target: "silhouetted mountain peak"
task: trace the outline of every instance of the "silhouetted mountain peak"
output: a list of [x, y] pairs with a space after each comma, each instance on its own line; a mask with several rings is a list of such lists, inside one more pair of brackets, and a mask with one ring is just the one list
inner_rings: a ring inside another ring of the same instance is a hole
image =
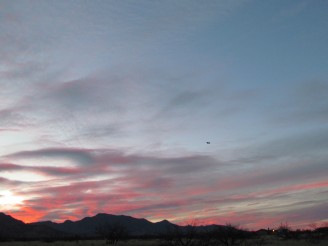
[[14, 239], [22, 239], [31, 238], [35, 239], [46, 238], [63, 237], [67, 235], [67, 234], [58, 231], [53, 229], [50, 225], [54, 223], [50, 221], [26, 224], [23, 222], [3, 213], [0, 213], [0, 233], [3, 238]]
[[165, 219], [163, 220], [156, 223], [171, 223], [167, 220]]
[[155, 224], [168, 226], [169, 225], [174, 225], [172, 223], [165, 219], [163, 220], [155, 223]]
[[64, 224], [69, 224], [74, 223], [74, 222], [70, 220], [66, 220], [65, 219]]
[[21, 221], [16, 219], [9, 215], [7, 215], [4, 213], [0, 212], [0, 225], [3, 224], [20, 225], [24, 225], [25, 223]]
[[99, 213], [94, 216], [92, 217], [103, 217], [114, 216], [111, 214], [103, 213]]

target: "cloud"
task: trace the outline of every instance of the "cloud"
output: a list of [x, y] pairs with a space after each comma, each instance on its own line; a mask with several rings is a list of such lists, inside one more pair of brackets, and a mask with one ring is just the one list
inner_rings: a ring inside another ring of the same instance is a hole
[[301, 81], [299, 84], [288, 89], [286, 94], [280, 102], [273, 106], [270, 121], [276, 125], [278, 124], [282, 124], [285, 126], [295, 126], [296, 124], [299, 126], [306, 125], [321, 124], [327, 122], [328, 99], [324, 96], [328, 93], [327, 78], [321, 78], [323, 79], [317, 78], [319, 79], [309, 79], [305, 81]]
[[82, 170], [77, 168], [64, 167], [60, 167], [40, 166], [29, 166], [19, 165], [8, 163], [0, 163], [0, 168], [1, 172], [0, 173], [6, 171], [25, 171], [34, 173], [39, 174], [43, 174], [47, 176], [59, 177], [63, 176], [67, 176], [81, 174]]
[[318, 127], [318, 128], [305, 131], [297, 131], [293, 133], [279, 134], [275, 136], [256, 141], [241, 148], [235, 151], [234, 159], [230, 162], [242, 165], [262, 165], [267, 166], [271, 165], [284, 169], [287, 162], [290, 167], [290, 165], [298, 166], [310, 169], [316, 170], [316, 167], [320, 168], [320, 167], [326, 160], [325, 150], [328, 146], [328, 138], [327, 131], [323, 128]]
[[117, 81], [110, 79], [100, 79], [89, 77], [85, 77], [87, 78], [77, 79], [77, 80], [60, 83], [50, 87], [44, 96], [44, 100], [50, 100], [51, 103], [54, 103], [66, 110], [75, 111], [73, 112], [84, 110], [90, 111], [91, 110], [95, 113], [99, 111], [103, 112], [104, 110], [117, 112], [118, 111], [122, 112], [123, 108], [119, 104], [120, 97], [124, 97], [125, 92], [124, 85], [121, 81]]
[[[13, 164], [6, 162], [1, 163], [2, 170], [23, 170], [27, 171], [31, 170], [58, 177], [66, 175], [81, 179], [102, 177], [121, 183], [125, 183], [131, 185], [131, 187], [137, 187], [155, 190], [170, 184], [173, 179], [178, 180], [192, 180], [197, 177], [191, 179], [187, 176], [194, 173], [198, 174], [197, 180], [207, 174], [207, 170], [216, 169], [221, 164], [215, 159], [211, 157], [202, 155], [193, 155], [177, 157], [158, 157], [132, 154], [128, 154], [121, 151], [106, 149], [90, 149], [53, 148], [49, 149], [43, 149], [31, 151], [24, 151], [10, 154], [2, 158], [9, 160], [10, 159], [23, 162], [23, 164]], [[66, 167], [59, 165], [59, 163], [69, 159], [76, 165]], [[57, 161], [59, 166], [53, 166], [45, 161], [50, 159]], [[35, 163], [26, 165], [24, 163], [27, 159], [31, 159]], [[42, 165], [36, 163], [44, 163]]]
[[22, 128], [31, 126], [32, 124], [31, 120], [27, 117], [22, 114], [21, 113], [19, 108], [6, 108], [1, 110], [0, 111], [0, 125], [1, 127], [12, 128]]
[[325, 167], [326, 166], [325, 162], [312, 163], [314, 162], [294, 163], [284, 163], [284, 161], [281, 165], [267, 166], [262, 166], [258, 165], [254, 167], [247, 168], [242, 172], [231, 172], [228, 176], [220, 178], [217, 182], [218, 189], [223, 190], [225, 189], [229, 191], [245, 191], [264, 189], [266, 190], [272, 187], [277, 187], [294, 184], [298, 184], [301, 182], [307, 182], [323, 178], [327, 175]]
[[21, 166], [9, 163], [0, 163], [0, 168], [2, 171], [5, 170], [15, 170], [20, 169], [23, 167]]
[[0, 180], [2, 187], [1, 185], [1, 189], [7, 190], [9, 189], [18, 188], [22, 186], [20, 185], [25, 185], [25, 183], [20, 181], [12, 180], [5, 178], [0, 176]]
[[154, 118], [156, 119], [160, 118], [161, 119], [165, 119], [168, 117], [184, 117], [187, 115], [185, 114], [195, 113], [196, 109], [198, 109], [204, 105], [201, 103], [206, 95], [204, 92], [196, 91], [183, 91], [185, 92], [176, 93], [178, 94], [172, 97], [170, 94], [171, 99], [163, 107], [157, 114]]
[[[77, 167], [28, 166], [8, 163], [0, 164], [1, 172], [10, 171], [30, 171], [48, 176], [47, 186], [45, 181], [33, 185], [25, 183], [29, 188], [23, 188], [19, 195], [26, 197], [23, 206], [35, 210], [46, 208], [50, 211], [54, 211], [59, 207], [65, 207], [72, 210], [71, 214], [75, 214], [77, 219], [78, 215], [73, 211], [82, 206], [89, 206], [88, 215], [100, 210], [107, 211], [133, 213], [147, 207], [152, 200], [165, 199], [175, 199], [176, 195], [167, 195], [179, 185], [178, 194], [191, 189], [199, 185], [200, 179], [204, 178], [207, 174], [206, 170], [214, 167], [218, 164], [214, 159], [204, 156], [189, 156], [172, 158], [131, 155], [118, 151], [99, 149], [92, 150], [60, 149], [45, 149], [41, 150], [18, 152], [5, 157], [8, 158], [38, 158], [42, 157], [61, 158], [71, 158], [83, 164]], [[127, 202], [136, 204], [134, 205], [123, 205]], [[198, 177], [191, 178], [196, 172]], [[61, 215], [57, 219], [62, 218], [66, 215]], [[56, 196], [56, 203], [52, 202]], [[186, 185], [191, 187], [184, 187]]]
[[87, 150], [75, 148], [46, 148], [48, 149], [43, 149], [31, 151], [23, 151], [15, 153], [5, 156], [7, 158], [20, 158], [18, 159], [27, 158], [36, 159], [40, 158], [59, 159], [65, 159], [72, 160], [74, 163], [84, 165], [88, 165], [92, 164], [94, 160], [91, 154]]
[[[301, 209], [304, 205], [308, 206], [321, 205], [322, 201], [316, 193], [327, 187], [327, 183], [323, 179], [324, 165], [309, 169], [306, 162], [303, 166], [295, 165], [287, 166], [283, 169], [275, 167], [256, 168], [256, 172], [252, 169], [228, 171], [229, 163], [222, 162], [210, 156], [202, 155], [188, 155], [177, 157], [164, 157], [130, 154], [123, 151], [108, 149], [79, 149], [63, 148], [59, 149], [44, 149], [14, 153], [6, 157], [16, 159], [51, 157], [59, 160], [67, 158], [73, 160], [78, 165], [74, 167], [28, 166], [6, 162], [0, 164], [0, 172], [11, 171], [22, 171], [38, 173], [47, 177], [47, 181], [42, 181], [31, 183], [21, 181], [15, 191], [18, 195], [25, 198], [20, 208], [12, 214], [24, 217], [21, 211], [35, 211], [35, 216], [28, 221], [39, 219], [55, 219], [59, 221], [67, 219], [79, 219], [84, 216], [90, 216], [100, 212], [117, 213], [149, 218], [155, 221], [166, 218], [179, 222], [184, 213], [190, 217], [194, 214], [201, 221], [215, 221], [220, 224], [225, 219], [234, 222], [245, 222], [245, 225], [254, 226], [264, 225], [271, 217], [274, 221], [274, 214], [279, 214], [281, 219], [284, 215], [281, 211], [289, 211], [297, 194], [306, 194], [308, 200], [312, 198], [313, 202], [295, 205], [294, 208]], [[250, 214], [256, 215], [259, 221], [250, 220]], [[13, 187], [13, 183], [4, 179], [9, 189]], [[234, 215], [229, 215], [228, 211], [235, 211]], [[48, 213], [37, 213], [46, 209]], [[64, 208], [67, 213], [57, 209]], [[260, 213], [268, 215], [262, 218]], [[303, 219], [299, 217], [300, 224]], [[282, 206], [276, 204], [287, 204]]]

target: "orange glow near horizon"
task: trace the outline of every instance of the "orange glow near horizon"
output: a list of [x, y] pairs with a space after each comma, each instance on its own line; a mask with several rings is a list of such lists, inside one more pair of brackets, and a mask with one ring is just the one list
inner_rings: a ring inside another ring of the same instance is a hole
[[[250, 214], [235, 210], [229, 213], [225, 212], [219, 212], [219, 210], [204, 210], [190, 211], [181, 209], [185, 204], [180, 201], [176, 203], [179, 208], [172, 210], [155, 211], [141, 210], [150, 205], [143, 203], [129, 203], [122, 202], [99, 208], [98, 203], [94, 196], [86, 197], [81, 203], [77, 203], [75, 207], [71, 205], [68, 209], [64, 209], [73, 201], [71, 197], [45, 198], [39, 201], [30, 200], [30, 203], [21, 196], [9, 190], [4, 190], [0, 192], [0, 210], [13, 217], [26, 223], [49, 220], [60, 223], [66, 220], [76, 221], [88, 216], [92, 217], [99, 213], [123, 214], [132, 216], [138, 218], [148, 218], [152, 221], [159, 221], [165, 219], [177, 224], [185, 224], [194, 221], [199, 225], [214, 224], [223, 224], [228, 223], [237, 224], [253, 229], [272, 227], [278, 226], [280, 222], [285, 220], [284, 215], [278, 215], [274, 213], [263, 215], [255, 213]], [[328, 181], [321, 181], [310, 183], [293, 185], [260, 192], [259, 194], [248, 194], [252, 198], [261, 197], [261, 194], [274, 194], [313, 189], [318, 189], [328, 187]], [[303, 228], [314, 221], [300, 221], [295, 222], [295, 228], [299, 227]], [[130, 212], [140, 210], [140, 212], [132, 213]], [[107, 197], [100, 196], [101, 200]], [[245, 199], [249, 198], [245, 194]], [[126, 196], [121, 197], [126, 198]]]
[[25, 207], [21, 207], [20, 210], [16, 211], [15, 211], [10, 214], [8, 214], [16, 219], [23, 221], [25, 223], [31, 223], [35, 222], [42, 221], [42, 219], [46, 214], [45, 212], [41, 212], [31, 208]]
[[[255, 230], [263, 228], [273, 228], [278, 227], [281, 222], [284, 218], [273, 216], [265, 218], [259, 219], [255, 222], [245, 225], [241, 224], [240, 221], [247, 219], [250, 215], [241, 215], [232, 213], [225, 216], [221, 216], [198, 218], [194, 219], [190, 218], [186, 219], [182, 219], [178, 215], [177, 217], [173, 216], [166, 219], [174, 224], [185, 225], [190, 224], [191, 222], [198, 226], [201, 225], [207, 225], [216, 224], [223, 225], [228, 223], [233, 225], [240, 226], [244, 229]], [[5, 213], [11, 216], [16, 219], [28, 223], [38, 222], [48, 220], [46, 219], [47, 213], [43, 211], [43, 212], [31, 208], [25, 207], [21, 207], [19, 211], [7, 212]], [[89, 216], [91, 217], [97, 214], [80, 216], [76, 215], [66, 215], [58, 219], [51, 220], [57, 223], [61, 223], [66, 220], [77, 221]], [[307, 227], [311, 222], [305, 222], [298, 224], [289, 224], [294, 229], [302, 229]], [[139, 218], [145, 218], [142, 215], [138, 216], [131, 215], [132, 217]], [[317, 225], [324, 222], [316, 221]], [[148, 220], [150, 221], [157, 222], [161, 220], [152, 221], [154, 220]], [[177, 221], [176, 218], [180, 218]]]

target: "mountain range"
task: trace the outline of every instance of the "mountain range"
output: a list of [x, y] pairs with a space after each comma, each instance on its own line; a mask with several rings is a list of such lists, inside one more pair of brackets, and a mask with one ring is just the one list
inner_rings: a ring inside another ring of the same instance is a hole
[[27, 224], [10, 216], [0, 212], [0, 241], [4, 239], [38, 239], [53, 238], [57, 238], [70, 237], [67, 233], [63, 231], [56, 230], [50, 227], [44, 226], [41, 224], [35, 223], [31, 224]]
[[165, 220], [155, 223], [153, 223], [145, 219], [141, 219], [135, 218], [129, 216], [121, 215], [116, 215], [100, 213], [92, 217], [86, 217], [80, 220], [76, 221], [67, 220], [62, 223], [55, 223], [51, 221], [38, 222], [30, 224], [33, 225], [44, 226], [59, 231], [65, 232], [71, 234], [82, 236], [96, 236], [97, 231], [97, 227], [102, 226], [119, 224], [123, 226], [128, 230], [131, 235], [155, 235], [160, 233], [166, 230], [167, 226], [175, 225]]
[[[46, 221], [30, 223], [25, 223], [10, 216], [0, 212], [0, 238], [21, 239], [36, 239], [59, 238], [82, 237], [97, 237], [97, 229], [99, 226], [120, 224], [126, 228], [130, 235], [135, 236], [158, 235], [166, 231], [168, 227], [176, 225], [165, 220], [155, 223], [149, 221], [145, 219], [141, 219], [123, 215], [116, 215], [100, 213], [92, 217], [86, 217], [80, 220], [76, 221], [67, 220], [62, 223], [57, 223], [50, 221]], [[203, 226], [198, 228], [204, 228]]]

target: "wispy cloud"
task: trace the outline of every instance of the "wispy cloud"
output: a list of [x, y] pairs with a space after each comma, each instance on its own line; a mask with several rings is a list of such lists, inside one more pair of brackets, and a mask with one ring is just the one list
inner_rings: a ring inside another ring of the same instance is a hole
[[50, 149], [45, 149], [30, 151], [24, 151], [11, 154], [5, 157], [7, 158], [22, 159], [30, 158], [35, 159], [41, 159], [45, 158], [52, 159], [59, 159], [63, 158], [72, 160], [77, 164], [82, 164], [86, 165], [89, 164], [93, 164], [93, 158], [91, 154], [86, 150], [82, 149], [58, 148], [48, 148]]
[[[275, 167], [267, 167], [262, 170], [258, 168], [255, 174], [253, 169], [230, 171], [226, 168], [232, 163], [225, 163], [209, 156], [197, 155], [184, 156], [171, 158], [130, 154], [120, 151], [101, 149], [63, 149], [47, 149], [24, 152], [18, 152], [4, 157], [18, 160], [22, 158], [65, 158], [72, 159], [77, 166], [73, 167], [55, 167], [34, 165], [30, 166], [7, 163], [1, 163], [1, 172], [27, 171], [48, 176], [48, 181], [31, 184], [22, 182], [19, 186], [21, 191], [16, 191], [19, 196], [27, 197], [14, 215], [22, 216], [21, 212], [30, 209], [34, 211], [45, 210], [50, 212], [45, 214], [37, 213], [29, 220], [44, 219], [67, 219], [67, 214], [60, 211], [58, 207], [65, 208], [69, 213], [69, 218], [77, 219], [85, 215], [92, 215], [98, 211], [144, 216], [157, 220], [166, 217], [179, 222], [181, 216], [178, 211], [183, 210], [187, 214], [193, 214], [202, 221], [213, 221], [213, 216], [217, 219], [216, 223], [223, 223], [228, 207], [233, 206], [237, 214], [241, 216], [248, 214], [252, 210], [246, 204], [254, 204], [254, 214], [257, 209], [266, 210], [269, 218], [272, 209], [272, 216], [282, 210], [282, 206], [276, 209], [273, 200], [292, 206], [294, 194], [315, 190], [319, 191], [326, 189], [328, 184], [320, 173], [324, 172], [324, 164], [309, 170], [307, 165], [287, 167], [283, 169]], [[212, 212], [196, 216], [196, 212], [203, 208], [213, 208]], [[248, 221], [247, 225], [252, 226], [265, 224], [266, 220], [259, 219], [257, 223]], [[321, 181], [303, 184], [305, 180], [317, 180], [321, 176]], [[315, 204], [321, 205], [320, 196], [312, 195], [314, 199], [319, 199]], [[245, 196], [245, 190], [255, 190]], [[229, 220], [237, 220], [237, 217], [231, 216]], [[300, 217], [297, 221], [306, 221]], [[290, 207], [286, 207], [286, 211], [290, 211]], [[81, 207], [87, 207], [82, 212]], [[267, 206], [270, 200], [272, 205]]]

